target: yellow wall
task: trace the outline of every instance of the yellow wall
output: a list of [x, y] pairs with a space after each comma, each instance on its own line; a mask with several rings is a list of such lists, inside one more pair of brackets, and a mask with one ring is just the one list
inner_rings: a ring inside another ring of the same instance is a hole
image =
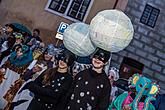
[[[48, 0], [2, 0], [0, 4], [0, 16], [1, 14], [0, 20], [0, 24], [3, 25], [7, 23], [14, 22], [19, 22], [25, 25], [30, 29], [39, 28], [41, 31], [41, 36], [44, 42], [45, 41], [47, 43], [52, 43], [56, 42], [55, 38], [54, 37], [57, 29], [61, 21], [62, 22], [71, 23], [73, 22], [67, 19], [56, 15], [44, 10]], [[112, 9], [113, 8], [116, 1], [116, 0], [94, 0], [94, 2], [93, 4], [86, 20], [86, 23], [89, 23], [91, 20], [96, 14], [98, 12], [102, 10], [108, 9]], [[126, 6], [127, 2], [127, 0], [117, 0], [118, 1], [119, 1], [116, 7], [119, 9], [123, 10]]]

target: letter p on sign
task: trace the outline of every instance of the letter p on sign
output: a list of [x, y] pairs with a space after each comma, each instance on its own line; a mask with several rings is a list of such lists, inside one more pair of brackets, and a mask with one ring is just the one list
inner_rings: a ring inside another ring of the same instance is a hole
[[59, 27], [58, 28], [57, 32], [61, 34], [63, 34], [65, 29], [68, 27], [68, 24], [63, 22], [61, 22]]

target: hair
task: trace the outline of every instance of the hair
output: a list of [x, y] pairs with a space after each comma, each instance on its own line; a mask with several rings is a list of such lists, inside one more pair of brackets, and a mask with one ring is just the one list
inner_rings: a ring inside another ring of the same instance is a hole
[[42, 84], [47, 85], [51, 84], [50, 83], [54, 78], [57, 71], [58, 67], [54, 68], [51, 68], [47, 70], [44, 72], [44, 76], [42, 82]]
[[47, 65], [47, 61], [45, 61], [44, 57], [44, 53], [43, 53], [37, 58], [37, 62], [39, 62], [46, 63]]
[[5, 27], [7, 27], [7, 26], [13, 29], [13, 32], [18, 32], [20, 30], [18, 29], [12, 24], [5, 24]]
[[45, 61], [44, 55], [47, 54], [47, 51], [45, 51], [36, 59], [39, 60], [44, 60]]
[[44, 60], [44, 53], [43, 53], [36, 59], [40, 61]]
[[[15, 53], [16, 52], [20, 49], [22, 49], [22, 46], [18, 45], [17, 44], [14, 48]], [[17, 54], [14, 58], [15, 61], [17, 57]], [[16, 49], [16, 47], [17, 47], [17, 48]]]
[[8, 26], [12, 28], [12, 29], [16, 28], [13, 26], [15, 25], [9, 24], [4, 25], [7, 27]]
[[66, 49], [67, 50], [63, 50], [61, 54], [59, 56], [58, 60], [60, 60], [60, 57], [64, 57], [67, 62], [63, 61], [67, 64], [68, 67], [73, 65], [73, 64], [76, 59], [75, 53], [74, 55], [71, 51], [70, 51]]
[[[14, 46], [12, 49], [12, 53], [13, 52], [16, 50], [17, 51], [19, 47], [20, 48], [21, 48], [23, 47], [19, 44], [15, 45]], [[16, 49], [16, 48], [17, 48], [17, 49]]]
[[15, 40], [15, 37], [9, 36], [7, 39], [8, 43], [7, 44], [10, 49], [12, 49], [13, 45], [14, 46], [16, 38]]
[[40, 36], [40, 30], [38, 29], [34, 29], [33, 32], [36, 31]]

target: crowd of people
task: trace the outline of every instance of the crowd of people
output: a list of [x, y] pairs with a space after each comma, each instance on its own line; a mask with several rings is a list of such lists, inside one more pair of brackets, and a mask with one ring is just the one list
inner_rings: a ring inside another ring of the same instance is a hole
[[[92, 56], [84, 58], [77, 56], [68, 50], [63, 46], [56, 47], [52, 44], [45, 46], [40, 36], [40, 29], [34, 29], [32, 35], [17, 30], [12, 24], [8, 24], [3, 27], [1, 31], [0, 44], [0, 105], [0, 109], [9, 110], [40, 110], [38, 109], [47, 110], [107, 110], [110, 103], [111, 84], [106, 73], [104, 71], [104, 67], [107, 63], [110, 57], [110, 52], [106, 51], [102, 49], [98, 49]], [[110, 78], [113, 79], [113, 76]]]
[[[131, 103], [134, 103], [132, 94], [136, 100], [136, 94], [140, 93], [140, 89], [144, 87], [138, 88], [135, 87], [139, 87], [138, 82], [136, 86], [137, 76], [140, 80], [141, 77], [140, 83], [143, 82], [143, 77], [137, 75], [132, 81], [135, 85], [134, 88], [129, 88], [128, 93], [120, 96], [116, 98], [117, 93], [118, 89], [116, 82], [119, 78], [119, 70], [114, 67], [109, 67], [108, 66], [109, 70], [107, 74], [104, 70], [111, 56], [110, 52], [104, 50], [98, 47], [95, 52], [91, 55], [86, 57], [81, 57], [77, 56], [70, 51], [66, 49], [64, 45], [58, 47], [53, 45], [54, 44], [45, 45], [40, 36], [40, 29], [34, 29], [32, 35], [15, 28], [13, 24], [7, 24], [0, 30], [0, 110], [66, 110], [130, 110], [133, 108], [133, 106], [127, 106]], [[149, 104], [150, 106], [149, 110], [154, 110], [153, 104]], [[137, 109], [142, 110], [141, 108], [144, 108], [145, 101], [143, 101], [143, 105]], [[158, 91], [152, 91], [154, 96]], [[149, 98], [151, 94], [147, 94]], [[130, 85], [131, 80], [128, 82]]]

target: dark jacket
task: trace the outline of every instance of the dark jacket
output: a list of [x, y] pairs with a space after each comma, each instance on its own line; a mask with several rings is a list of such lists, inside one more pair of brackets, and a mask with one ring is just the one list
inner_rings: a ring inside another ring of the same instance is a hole
[[[59, 102], [65, 95], [70, 87], [70, 86], [72, 82], [72, 78], [70, 74], [66, 73], [62, 73], [56, 72], [53, 79], [50, 84], [46, 86], [43, 84], [42, 83], [44, 77], [44, 73], [42, 73], [42, 75], [38, 77], [35, 81], [30, 83], [27, 88], [32, 92], [34, 93], [34, 99], [32, 99], [38, 101], [40, 105], [34, 105], [37, 106], [44, 105], [44, 110], [51, 109], [51, 108], [55, 110], [59, 110], [55, 108], [58, 106]], [[29, 107], [30, 109], [30, 104]]]
[[109, 100], [111, 89], [111, 87], [108, 78], [105, 73], [106, 72], [100, 73], [95, 72], [97, 71], [93, 71], [90, 67], [90, 69], [85, 70], [77, 74], [77, 75], [74, 82], [73, 87], [73, 92], [71, 96], [70, 101], [66, 109], [66, 110], [70, 109], [68, 110], [107, 110], [109, 104]]

